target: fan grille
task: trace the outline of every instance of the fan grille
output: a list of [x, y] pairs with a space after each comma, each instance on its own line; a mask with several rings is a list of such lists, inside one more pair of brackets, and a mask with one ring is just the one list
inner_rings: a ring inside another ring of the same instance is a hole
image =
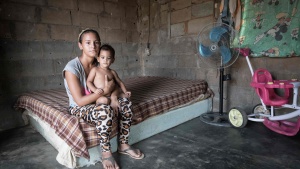
[[203, 61], [207, 66], [215, 68], [225, 68], [231, 66], [236, 60], [239, 54], [239, 50], [235, 50], [238, 48], [233, 49], [231, 45], [237, 33], [232, 27], [226, 24], [222, 23], [218, 23], [214, 22], [205, 26], [199, 33], [197, 39], [198, 44], [197, 42], [198, 53], [201, 61]]

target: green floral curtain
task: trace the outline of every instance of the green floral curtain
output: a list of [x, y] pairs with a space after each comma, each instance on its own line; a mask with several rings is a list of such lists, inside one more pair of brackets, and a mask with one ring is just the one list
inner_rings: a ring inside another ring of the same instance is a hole
[[236, 47], [240, 45], [241, 48], [250, 48], [251, 52], [251, 56], [256, 57], [266, 56], [273, 57], [285, 57], [300, 56], [300, 40], [299, 36], [300, 18], [300, 5], [299, 0], [241, 0], [242, 10], [242, 17], [241, 26], [238, 38], [235, 39], [234, 44]]

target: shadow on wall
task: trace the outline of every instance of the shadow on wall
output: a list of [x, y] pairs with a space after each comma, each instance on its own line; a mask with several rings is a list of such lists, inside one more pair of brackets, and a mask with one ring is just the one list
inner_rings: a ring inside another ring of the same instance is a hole
[[[0, 131], [15, 127], [17, 126], [24, 125], [24, 123], [20, 115], [15, 111], [13, 111], [13, 105], [17, 97], [16, 93], [19, 89], [14, 88], [15, 84], [15, 83], [19, 83], [18, 80], [20, 78], [19, 75], [20, 74], [12, 75], [13, 70], [20, 65], [13, 65], [12, 62], [12, 57], [9, 56], [9, 51], [14, 49], [11, 49], [7, 47], [9, 42], [1, 39], [0, 44], [0, 57], [1, 55], [0, 62], [1, 63], [0, 70], [1, 74], [0, 79], [1, 77], [0, 90], [0, 110], [1, 115], [0, 126]], [[16, 49], [19, 46], [15, 46]]]

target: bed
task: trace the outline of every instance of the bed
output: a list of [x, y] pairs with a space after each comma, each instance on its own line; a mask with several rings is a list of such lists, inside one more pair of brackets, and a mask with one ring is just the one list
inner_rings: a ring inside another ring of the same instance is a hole
[[[199, 116], [203, 113], [207, 112], [211, 107], [211, 100], [209, 99], [212, 95], [211, 91], [208, 87], [207, 82], [203, 80], [184, 80], [164, 77], [145, 76], [129, 78], [123, 80], [126, 86], [132, 93], [131, 101], [133, 102], [132, 109], [134, 114], [130, 137], [129, 144], [133, 144], [146, 138], [175, 126]], [[14, 107], [23, 112], [23, 118], [26, 124], [30, 123], [58, 152], [56, 159], [59, 163], [69, 168], [81, 167], [90, 165], [100, 161], [101, 155], [99, 145], [99, 137], [96, 132], [96, 127], [86, 123], [81, 119], [67, 113], [68, 105], [68, 98], [65, 89], [53, 89], [51, 90], [42, 90], [25, 93], [18, 97]], [[117, 143], [116, 137], [117, 133], [117, 119], [114, 117], [113, 130], [111, 138], [112, 152], [116, 151]]]

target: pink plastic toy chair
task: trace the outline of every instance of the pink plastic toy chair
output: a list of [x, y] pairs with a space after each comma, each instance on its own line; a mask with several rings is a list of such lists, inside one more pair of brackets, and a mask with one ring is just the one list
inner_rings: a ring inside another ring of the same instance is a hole
[[[272, 83], [274, 82], [270, 73], [265, 69], [259, 69], [254, 72], [251, 84], [251, 86], [255, 88], [256, 92], [263, 101], [265, 105], [272, 106], [281, 106], [288, 103], [288, 99], [290, 94], [289, 90], [290, 86], [286, 86], [283, 82], [281, 85]], [[284, 96], [280, 96], [275, 93], [274, 88], [284, 88]]]

